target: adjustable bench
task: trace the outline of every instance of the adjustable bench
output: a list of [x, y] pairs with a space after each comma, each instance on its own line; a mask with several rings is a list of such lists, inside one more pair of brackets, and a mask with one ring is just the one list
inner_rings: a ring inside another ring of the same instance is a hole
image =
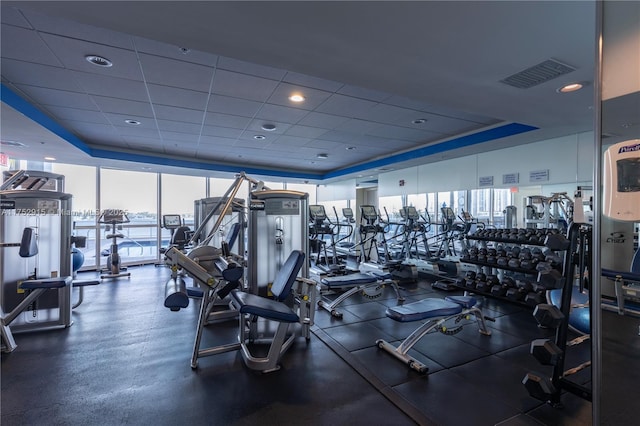
[[[318, 306], [330, 312], [333, 317], [342, 318], [343, 314], [335, 309], [337, 306], [356, 293], [361, 292], [366, 297], [372, 298], [379, 297], [387, 284], [391, 285], [395, 292], [398, 303], [405, 300], [400, 294], [397, 283], [393, 280], [391, 274], [371, 271], [366, 273], [357, 273], [345, 275], [321, 278], [319, 289], [321, 296]], [[335, 291], [345, 291], [342, 294], [332, 301], [326, 298], [326, 293]]]
[[[428, 367], [407, 353], [425, 335], [433, 330], [449, 335], [455, 334], [462, 330], [463, 325], [458, 323], [464, 319], [470, 319], [470, 315], [474, 315], [479, 327], [479, 332], [484, 335], [492, 335], [486, 326], [485, 320], [494, 321], [493, 317], [485, 317], [476, 304], [476, 298], [468, 296], [449, 296], [444, 299], [428, 298], [405, 305], [387, 308], [386, 315], [391, 319], [401, 322], [407, 322], [427, 320], [415, 330], [397, 347], [381, 339], [376, 341], [377, 346], [391, 354], [411, 368], [421, 373], [428, 373]], [[451, 328], [447, 328], [446, 323], [451, 320], [455, 325]]]

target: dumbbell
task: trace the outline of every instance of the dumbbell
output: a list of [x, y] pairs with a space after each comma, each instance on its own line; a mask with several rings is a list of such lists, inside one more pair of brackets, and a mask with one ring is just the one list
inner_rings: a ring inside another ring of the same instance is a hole
[[494, 285], [499, 285], [499, 281], [496, 275], [488, 275], [485, 281], [483, 282], [478, 282], [476, 285], [476, 290], [487, 293], [490, 293]]
[[511, 300], [518, 301], [523, 301], [528, 293], [532, 291], [533, 287], [530, 282], [521, 280], [516, 280], [516, 288], [511, 288], [507, 290], [506, 297]]
[[532, 284], [532, 291], [526, 295], [524, 300], [528, 305], [533, 306], [546, 302], [546, 288], [536, 283]]
[[564, 315], [555, 305], [542, 303], [544, 304], [538, 304], [534, 310], [533, 315], [539, 325], [542, 327], [555, 329], [559, 327], [565, 319]]
[[505, 296], [507, 292], [511, 287], [515, 286], [515, 280], [509, 277], [505, 277], [501, 283], [495, 284], [491, 287], [491, 294], [495, 296], [499, 296], [501, 297]]
[[536, 339], [531, 342], [530, 351], [531, 355], [543, 365], [551, 365], [555, 366], [561, 358], [563, 353], [561, 349], [552, 341], [548, 339]]
[[539, 271], [537, 279], [538, 284], [545, 288], [546, 290], [559, 289], [564, 287], [564, 277], [558, 270], [554, 269], [547, 269], [549, 270]]
[[544, 402], [550, 401], [558, 392], [558, 391], [549, 379], [542, 377], [542, 375], [531, 373], [527, 373], [522, 382], [528, 392], [532, 397]]

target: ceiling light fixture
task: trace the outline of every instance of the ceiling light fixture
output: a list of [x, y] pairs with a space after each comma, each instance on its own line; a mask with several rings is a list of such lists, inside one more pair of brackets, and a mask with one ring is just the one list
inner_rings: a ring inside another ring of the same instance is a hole
[[328, 159], [329, 155], [326, 153], [320, 153], [318, 154], [317, 154], [316, 158], [321, 159]]
[[573, 92], [579, 90], [585, 86], [581, 83], [570, 83], [557, 89], [557, 92], [562, 93], [566, 93]]
[[354, 150], [357, 148], [354, 146], [349, 146], [344, 149], [351, 151], [349, 150]]
[[140, 125], [141, 123], [142, 122], [132, 119], [126, 119], [125, 122], [126, 123], [130, 125]]
[[262, 131], [263, 130], [268, 131], [273, 131], [277, 129], [276, 125], [268, 123], [266, 123], [261, 126]]
[[254, 135], [253, 138], [257, 140], [263, 140], [267, 138], [263, 135]]
[[305, 97], [303, 95], [299, 94], [293, 94], [289, 97], [289, 101], [290, 100], [293, 102], [299, 103], [304, 101], [305, 99]]
[[94, 65], [102, 67], [111, 67], [113, 64], [110, 60], [101, 56], [97, 55], [88, 55], [84, 57], [88, 62]]
[[45, 159], [43, 160], [50, 161], [56, 161], [56, 158], [55, 157], [47, 156], [43, 158]]
[[412, 124], [423, 124], [427, 122], [427, 119], [423, 119], [424, 118], [420, 119], [416, 119], [412, 121]]

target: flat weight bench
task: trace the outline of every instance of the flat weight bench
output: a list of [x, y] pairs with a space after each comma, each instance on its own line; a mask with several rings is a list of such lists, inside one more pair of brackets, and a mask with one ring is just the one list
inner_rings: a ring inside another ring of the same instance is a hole
[[[60, 306], [60, 313], [65, 318], [59, 318], [52, 326], [52, 328], [66, 328], [72, 324], [70, 315], [72, 310], [69, 306], [71, 299], [72, 277], [59, 277], [55, 278], [50, 278], [30, 280], [26, 280], [21, 283], [18, 288], [22, 290], [27, 290], [31, 292], [10, 312], [6, 315], [1, 315], [0, 320], [0, 331], [3, 345], [2, 346], [2, 352], [12, 352], [17, 347], [11, 331], [9, 327], [12, 321], [45, 292], [51, 289], [64, 289], [64, 296], [60, 298], [61, 303], [67, 306]], [[0, 308], [0, 314], [3, 314], [1, 307]]]
[[[428, 373], [428, 367], [414, 357], [408, 355], [408, 351], [424, 336], [431, 331], [435, 330], [448, 335], [452, 335], [461, 331], [463, 326], [459, 322], [464, 319], [469, 319], [470, 315], [474, 315], [479, 327], [479, 333], [490, 337], [491, 333], [487, 328], [484, 320], [496, 321], [492, 318], [486, 317], [478, 307], [476, 298], [468, 296], [449, 296], [444, 299], [429, 298], [404, 305], [387, 308], [386, 315], [391, 319], [401, 322], [409, 322], [427, 320], [407, 337], [400, 345], [396, 347], [382, 339], [375, 341], [378, 347], [388, 352], [413, 369], [421, 373]], [[456, 324], [453, 328], [448, 328], [444, 324], [451, 320]]]
[[[366, 273], [357, 273], [339, 276], [327, 277], [320, 280], [320, 291], [321, 297], [318, 306], [330, 312], [333, 317], [342, 318], [343, 314], [335, 309], [337, 306], [350, 297], [359, 292], [362, 292], [367, 297], [373, 298], [382, 295], [382, 290], [387, 284], [391, 285], [395, 292], [398, 303], [405, 300], [400, 294], [398, 286], [389, 273], [381, 273], [370, 272]], [[325, 297], [327, 291], [345, 291], [342, 294], [332, 301]]]

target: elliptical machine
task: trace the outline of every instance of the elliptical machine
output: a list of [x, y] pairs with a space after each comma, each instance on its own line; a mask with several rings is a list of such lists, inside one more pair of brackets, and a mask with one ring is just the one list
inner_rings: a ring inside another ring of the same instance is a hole
[[106, 224], [106, 231], [112, 233], [106, 235], [106, 239], [111, 239], [111, 244], [107, 262], [106, 272], [100, 275], [101, 279], [107, 278], [130, 277], [130, 273], [126, 271], [126, 267], [121, 266], [121, 259], [118, 252], [117, 238], [126, 238], [122, 233], [118, 233], [118, 228], [122, 229], [122, 224], [131, 222], [124, 211], [120, 210], [104, 210], [101, 214], [97, 223]]

